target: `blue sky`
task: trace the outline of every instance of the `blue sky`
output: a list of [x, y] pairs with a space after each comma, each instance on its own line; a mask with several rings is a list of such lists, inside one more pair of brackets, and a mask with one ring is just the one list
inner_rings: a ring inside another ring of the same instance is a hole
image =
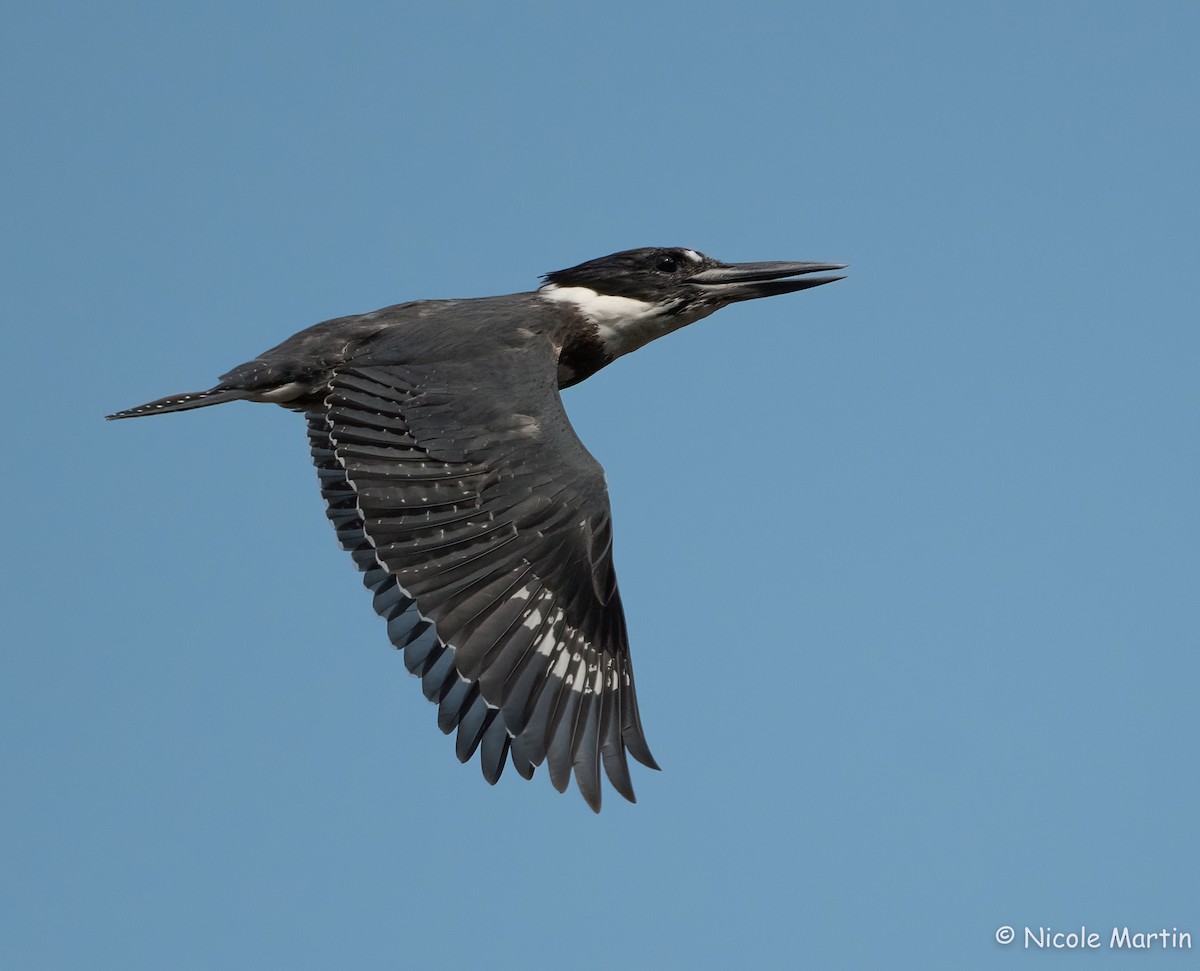
[[[1197, 241], [1197, 8], [1189, 3], [761, 4], [240, 4], [42, 4], [10, 12], [4, 34], [4, 254], [8, 399], [2, 744], [0, 963], [13, 968], [462, 967], [1009, 967], [1051, 958], [993, 940], [998, 926], [1191, 931], [1194, 951], [1144, 955], [1146, 963], [1183, 966], [1200, 950], [1198, 704], [1200, 678]], [[607, 469], [645, 729], [664, 772], [636, 772], [637, 807], [608, 795], [603, 813], [509, 773], [494, 790], [456, 759], [327, 526], [298, 416], [245, 405], [107, 426], [103, 414], [164, 394], [208, 387], [218, 374], [314, 321], [418, 297], [471, 296], [531, 289], [540, 273], [629, 246], [688, 245], [726, 260], [801, 259], [849, 262], [847, 282], [728, 310], [634, 354], [564, 396], [579, 434]], [[1086, 954], [1088, 968], [1126, 964], [1106, 947]]]

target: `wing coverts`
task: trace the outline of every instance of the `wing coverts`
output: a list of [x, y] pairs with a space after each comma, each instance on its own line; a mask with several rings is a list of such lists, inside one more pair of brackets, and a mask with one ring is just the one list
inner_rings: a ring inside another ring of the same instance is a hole
[[[499, 361], [485, 395], [473, 388], [479, 370], [457, 365], [436, 368], [358, 367], [335, 370], [323, 408], [307, 412], [311, 452], [340, 544], [350, 552], [409, 670], [422, 679], [423, 692], [438, 705], [438, 725], [446, 734], [457, 729], [456, 755], [465, 763], [478, 750], [487, 782], [496, 783], [508, 758], [525, 779], [545, 760], [554, 786], [564, 792], [572, 773], [589, 806], [600, 810], [600, 765], [619, 794], [635, 800], [625, 753], [656, 769], [640, 725], [623, 613], [612, 564], [611, 518], [602, 470], [572, 432], [555, 386], [528, 377], [529, 361]], [[536, 367], [536, 373], [554, 375], [551, 367]]]

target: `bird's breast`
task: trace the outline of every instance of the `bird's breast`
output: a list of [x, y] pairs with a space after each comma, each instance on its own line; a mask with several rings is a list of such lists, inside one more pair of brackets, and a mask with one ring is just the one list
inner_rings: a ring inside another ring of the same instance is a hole
[[558, 385], [560, 389], [576, 384], [590, 376], [611, 362], [614, 358], [608, 350], [601, 336], [599, 327], [595, 323], [590, 323], [574, 330], [564, 341], [558, 357]]

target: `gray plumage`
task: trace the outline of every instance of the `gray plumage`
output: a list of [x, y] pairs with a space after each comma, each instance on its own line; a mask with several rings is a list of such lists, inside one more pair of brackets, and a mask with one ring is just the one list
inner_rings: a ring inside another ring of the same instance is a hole
[[656, 769], [640, 723], [625, 622], [612, 561], [612, 523], [602, 469], [573, 433], [558, 392], [592, 374], [622, 354], [735, 301], [803, 289], [838, 278], [804, 276], [839, 266], [813, 263], [723, 264], [688, 249], [630, 250], [548, 275], [540, 291], [479, 299], [419, 301], [316, 324], [228, 373], [209, 391], [173, 396], [108, 416], [122, 418], [187, 410], [238, 399], [273, 402], [305, 413], [312, 455], [337, 538], [359, 568], [392, 641], [438, 711], [438, 726], [446, 733], [457, 731], [456, 755], [465, 762], [479, 750], [484, 777], [494, 784], [508, 761], [526, 779], [545, 761], [554, 787], [564, 791], [572, 774], [591, 808], [601, 807], [600, 766], [621, 796], [635, 800], [626, 754]]

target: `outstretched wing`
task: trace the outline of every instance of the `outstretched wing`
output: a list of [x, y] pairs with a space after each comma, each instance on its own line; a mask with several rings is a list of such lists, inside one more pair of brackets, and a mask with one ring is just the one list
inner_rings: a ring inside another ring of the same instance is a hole
[[493, 784], [509, 758], [525, 779], [545, 760], [554, 786], [564, 792], [573, 769], [580, 790], [593, 810], [600, 810], [600, 764], [619, 793], [634, 801], [625, 751], [656, 769], [640, 725], [624, 618], [612, 563], [610, 510], [602, 470], [579, 441], [566, 418], [554, 381], [555, 367], [547, 355], [500, 355], [485, 368], [471, 365], [346, 367], [335, 371], [323, 409], [307, 413], [312, 452], [340, 543], [351, 553], [410, 672], [421, 677], [426, 696], [439, 705], [438, 724], [447, 734], [457, 727], [457, 755], [465, 763], [479, 747], [484, 775]]

